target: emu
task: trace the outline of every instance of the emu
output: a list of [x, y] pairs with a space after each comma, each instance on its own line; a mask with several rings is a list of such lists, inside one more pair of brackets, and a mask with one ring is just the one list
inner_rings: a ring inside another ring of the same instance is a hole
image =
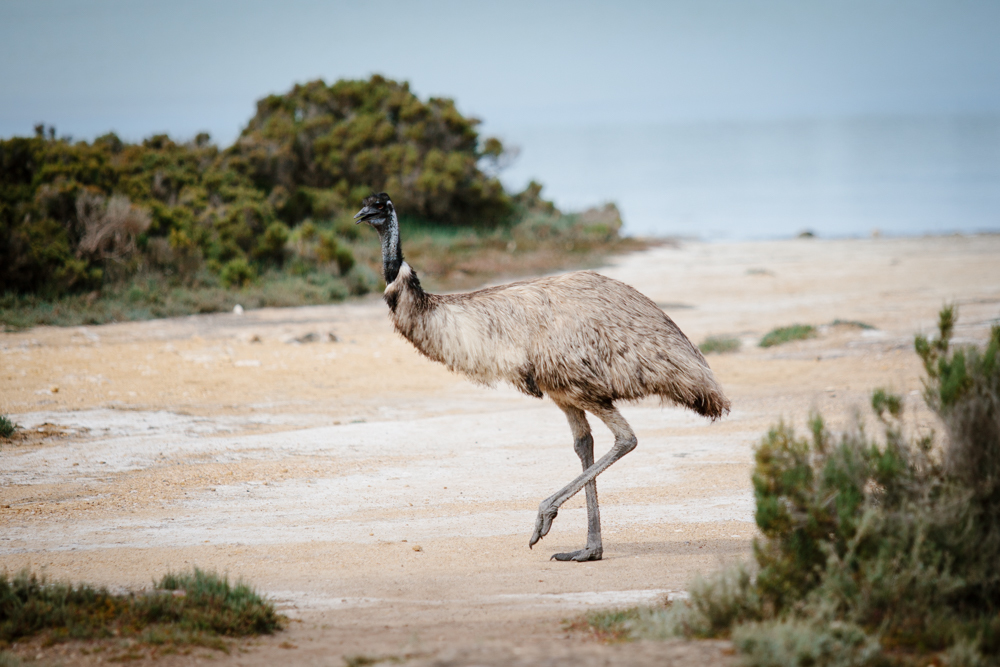
[[[424, 292], [413, 269], [404, 262], [399, 240], [398, 217], [387, 193], [369, 195], [354, 219], [371, 225], [380, 236], [385, 284], [384, 296], [394, 328], [421, 353], [476, 382], [490, 386], [505, 380], [527, 395], [540, 398], [547, 394], [567, 417], [584, 472], [540, 504], [529, 546], [533, 547], [549, 531], [561, 505], [585, 488], [588, 513], [588, 537], [584, 549], [552, 555], [554, 560], [579, 562], [601, 560], [603, 551], [595, 477], [637, 446], [636, 436], [614, 404], [619, 401], [632, 401], [656, 395], [664, 402], [682, 405], [714, 420], [729, 412], [730, 404], [704, 358], [670, 318], [648, 298], [621, 282], [587, 271], [513, 283], [462, 294], [436, 295]], [[593, 440], [585, 412], [598, 417], [616, 437], [612, 449], [595, 463]]]

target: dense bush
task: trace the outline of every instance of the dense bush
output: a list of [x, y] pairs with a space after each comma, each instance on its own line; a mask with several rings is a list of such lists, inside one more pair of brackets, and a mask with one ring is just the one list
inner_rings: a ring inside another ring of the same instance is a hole
[[367, 81], [345, 79], [328, 86], [321, 79], [297, 86], [284, 95], [271, 95], [257, 102], [257, 112], [229, 153], [276, 208], [280, 217], [291, 225], [309, 217], [327, 217], [356, 206], [359, 200], [373, 190], [390, 192], [399, 214], [439, 222], [468, 225], [493, 225], [511, 216], [513, 202], [497, 179], [480, 169], [480, 161], [497, 161], [505, 150], [495, 137], [481, 142], [475, 127], [480, 121], [460, 115], [451, 99], [431, 98], [424, 103], [411, 92], [408, 86], [376, 75]]
[[7, 292], [50, 294], [94, 289], [134, 271], [142, 263], [169, 273], [193, 274], [205, 263], [216, 273], [233, 258], [274, 258], [266, 232], [276, 220], [272, 206], [248, 178], [230, 167], [227, 158], [202, 135], [189, 144], [179, 144], [160, 134], [138, 144], [126, 144], [110, 133], [89, 144], [46, 136], [39, 127], [35, 137], [0, 140], [0, 283]]
[[[480, 141], [476, 119], [462, 117], [451, 100], [432, 98], [422, 103], [405, 84], [374, 76], [366, 81], [312, 82], [260, 100], [256, 114], [233, 147], [221, 151], [205, 133], [184, 144], [158, 134], [138, 144], [127, 144], [111, 133], [89, 142], [57, 138], [54, 129], [37, 126], [35, 136], [0, 140], [0, 293], [47, 297], [96, 290], [146, 269], [188, 284], [206, 272], [234, 287], [245, 286], [270, 268], [282, 267], [291, 258], [316, 270], [345, 275], [355, 263], [349, 243], [357, 233], [347, 219], [370, 190], [389, 190], [401, 214], [443, 224], [492, 227], [540, 200], [537, 190], [509, 197], [489, 168], [504, 156], [503, 144], [491, 138]], [[305, 258], [295, 255], [295, 228], [311, 218], [326, 223], [320, 250]]]
[[756, 521], [763, 535], [754, 545], [756, 576], [742, 566], [695, 585], [688, 603], [645, 613], [632, 627], [637, 636], [731, 636], [752, 665], [832, 665], [901, 663], [937, 651], [947, 664], [995, 664], [1000, 661], [1000, 329], [995, 325], [985, 350], [950, 346], [955, 311], [943, 309], [936, 339], [916, 338], [916, 349], [927, 371], [925, 399], [945, 425], [945, 437], [937, 442], [930, 434], [918, 439], [903, 433], [901, 398], [879, 389], [872, 395], [872, 407], [884, 436], [868, 437], [861, 419], [853, 430], [835, 437], [817, 415], [811, 420], [811, 437], [801, 439], [785, 423], [773, 427], [757, 449], [753, 482], [756, 501]]

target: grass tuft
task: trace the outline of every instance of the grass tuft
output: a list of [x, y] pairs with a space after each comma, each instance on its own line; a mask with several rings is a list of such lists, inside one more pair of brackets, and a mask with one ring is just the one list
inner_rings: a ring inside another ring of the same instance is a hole
[[760, 340], [759, 347], [766, 348], [798, 340], [802, 340], [814, 337], [816, 333], [815, 327], [811, 325], [805, 325], [798, 324], [790, 326], [773, 329]]
[[45, 644], [50, 645], [61, 641], [118, 638], [132, 639], [144, 645], [163, 648], [193, 645], [228, 652], [228, 644], [222, 639], [272, 633], [281, 629], [283, 621], [272, 604], [243, 582], [231, 584], [229, 578], [195, 568], [192, 572], [165, 575], [148, 594], [113, 594], [104, 588], [95, 588], [88, 585], [53, 582], [25, 570], [12, 577], [6, 572], [0, 574], [0, 642], [8, 644], [23, 638], [42, 635]]
[[585, 630], [597, 639], [605, 643], [612, 643], [629, 640], [632, 624], [638, 620], [643, 611], [640, 607], [633, 608], [596, 611], [590, 612], [579, 618], [564, 622], [568, 630], [575, 631]]
[[0, 438], [8, 439], [12, 437], [19, 427], [19, 425], [14, 422], [6, 415], [0, 415]]
[[741, 344], [739, 339], [731, 336], [709, 336], [698, 346], [703, 354], [720, 354], [737, 352], [740, 348]]
[[851, 327], [866, 330], [873, 330], [877, 328], [870, 324], [861, 321], [853, 320], [842, 320], [838, 318], [831, 323], [831, 326], [840, 326]]

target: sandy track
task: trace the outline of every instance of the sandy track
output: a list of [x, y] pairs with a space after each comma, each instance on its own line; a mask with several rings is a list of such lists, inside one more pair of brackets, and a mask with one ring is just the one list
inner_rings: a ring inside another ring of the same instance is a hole
[[[140, 588], [167, 570], [196, 565], [247, 578], [278, 600], [295, 622], [288, 632], [220, 662], [264, 664], [293, 659], [298, 664], [341, 664], [341, 655], [408, 655], [418, 664], [610, 664], [615, 661], [714, 664], [727, 659], [720, 644], [604, 647], [567, 634], [560, 622], [586, 609], [649, 602], [683, 591], [695, 573], [747, 555], [754, 532], [749, 474], [753, 446], [768, 426], [782, 416], [799, 424], [814, 407], [841, 424], [877, 385], [903, 392], [915, 426], [933, 425], [919, 398], [920, 369], [911, 347], [914, 331], [932, 331], [937, 311], [945, 301], [960, 304], [959, 340], [981, 340], [1000, 313], [1000, 236], [686, 245], [625, 256], [602, 272], [634, 285], [662, 305], [695, 342], [711, 334], [733, 334], [745, 340], [742, 352], [709, 359], [734, 403], [733, 415], [715, 424], [650, 401], [623, 408], [639, 437], [639, 448], [599, 478], [606, 560], [583, 565], [549, 562], [550, 553], [581, 547], [586, 535], [583, 497], [570, 500], [541, 545], [526, 549], [538, 502], [578, 473], [565, 418], [551, 403], [473, 385], [422, 358], [392, 333], [380, 302], [65, 329], [43, 328], [0, 336], [0, 409], [30, 429], [31, 436], [0, 453], [0, 564], [12, 570], [28, 566], [55, 577]], [[826, 325], [836, 319], [870, 322], [876, 330], [823, 326], [818, 338], [764, 351], [755, 341], [774, 326], [802, 323]], [[611, 435], [595, 423], [598, 451], [611, 445]], [[61, 661], [92, 661], [70, 650]]]

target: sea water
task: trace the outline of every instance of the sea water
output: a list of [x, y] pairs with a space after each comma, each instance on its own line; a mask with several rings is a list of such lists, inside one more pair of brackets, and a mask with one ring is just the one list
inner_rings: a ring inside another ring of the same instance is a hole
[[690, 237], [708, 240], [784, 238], [808, 231], [823, 237], [1000, 232], [1000, 116], [920, 118], [869, 118], [783, 122], [726, 122], [583, 127], [520, 127], [500, 134], [504, 140], [521, 150], [515, 162], [500, 175], [506, 186], [520, 190], [532, 177], [545, 185], [543, 194], [564, 210], [577, 210], [611, 200], [620, 207], [627, 234]]

